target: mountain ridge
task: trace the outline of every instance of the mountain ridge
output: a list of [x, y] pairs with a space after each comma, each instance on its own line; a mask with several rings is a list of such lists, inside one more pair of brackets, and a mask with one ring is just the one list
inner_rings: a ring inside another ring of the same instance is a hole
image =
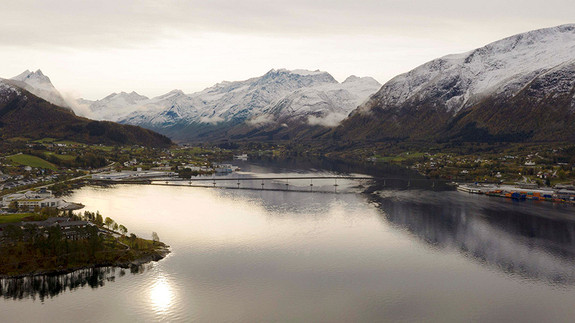
[[[328, 73], [323, 71], [272, 69], [263, 75], [240, 81], [223, 81], [201, 91], [190, 94], [177, 90], [124, 107], [123, 114], [110, 115], [100, 114], [99, 119], [106, 119], [123, 123], [138, 125], [160, 132], [180, 141], [200, 139], [225, 139], [230, 133], [236, 136], [248, 138], [251, 131], [259, 132], [258, 128], [283, 128], [286, 123], [299, 123], [329, 127], [333, 126], [346, 117], [358, 105], [365, 100], [381, 86], [374, 78], [351, 76], [341, 83]], [[91, 111], [98, 111], [98, 106], [94, 102], [91, 107]], [[115, 110], [111, 104], [107, 111]]]
[[[504, 38], [468, 52], [448, 55], [432, 60], [394, 78], [382, 85], [372, 78], [350, 76], [340, 83], [325, 71], [273, 69], [261, 76], [241, 81], [223, 81], [201, 91], [189, 94], [177, 89], [151, 99], [133, 92], [113, 93], [98, 101], [78, 100], [79, 104], [90, 107], [90, 111], [102, 119], [137, 125], [160, 132], [180, 142], [203, 140], [269, 140], [306, 139], [360, 141], [414, 140], [431, 141], [564, 141], [575, 141], [575, 23], [536, 30]], [[25, 71], [24, 76], [33, 72]]]
[[170, 139], [153, 131], [135, 126], [118, 124], [111, 122], [96, 121], [76, 116], [73, 111], [53, 104], [16, 85], [19, 81], [9, 80], [0, 80], [0, 140], [5, 140], [16, 137], [24, 137], [30, 139], [55, 138], [93, 144], [132, 145], [140, 145], [156, 147], [168, 147], [173, 144]]
[[[575, 24], [569, 24], [515, 35], [462, 54], [447, 55], [424, 64], [406, 73], [397, 76], [388, 82], [364, 104], [355, 109], [341, 125], [332, 132], [333, 138], [344, 138], [348, 140], [421, 140], [425, 139], [444, 140], [491, 141], [504, 140], [562, 140], [575, 141], [575, 125], [567, 122], [559, 132], [554, 125], [566, 120], [573, 120], [574, 92], [573, 82], [575, 73], [572, 67], [575, 60]], [[549, 126], [532, 120], [547, 120]], [[554, 70], [553, 77], [547, 77]]]

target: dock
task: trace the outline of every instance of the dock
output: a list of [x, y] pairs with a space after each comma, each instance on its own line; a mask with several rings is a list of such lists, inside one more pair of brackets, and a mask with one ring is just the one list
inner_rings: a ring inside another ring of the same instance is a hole
[[519, 200], [548, 201], [558, 203], [566, 203], [575, 205], [575, 190], [546, 188], [524, 188], [519, 186], [505, 185], [494, 185], [472, 184], [460, 184], [456, 187], [458, 191], [465, 192], [472, 194], [476, 194]]

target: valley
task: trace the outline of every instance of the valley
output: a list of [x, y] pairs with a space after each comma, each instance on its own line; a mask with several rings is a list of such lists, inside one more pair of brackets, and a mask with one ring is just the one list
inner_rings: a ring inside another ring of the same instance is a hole
[[457, 0], [277, 1], [84, 1], [56, 0], [48, 1], [3, 1], [0, 11], [0, 322], [566, 322], [573, 322], [575, 288], [575, 6], [563, 0], [462, 2]]

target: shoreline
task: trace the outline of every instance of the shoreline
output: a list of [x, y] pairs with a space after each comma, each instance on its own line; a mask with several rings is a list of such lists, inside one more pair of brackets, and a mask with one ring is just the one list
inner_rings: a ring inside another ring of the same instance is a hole
[[70, 268], [34, 272], [12, 275], [0, 275], [0, 280], [9, 279], [20, 279], [28, 277], [45, 276], [53, 276], [66, 275], [80, 270], [89, 269], [112, 267], [127, 269], [133, 266], [139, 266], [153, 262], [158, 262], [171, 253], [168, 245], [164, 245], [152, 254], [147, 254], [135, 259], [131, 261], [115, 262], [117, 263], [110, 262], [94, 264]]

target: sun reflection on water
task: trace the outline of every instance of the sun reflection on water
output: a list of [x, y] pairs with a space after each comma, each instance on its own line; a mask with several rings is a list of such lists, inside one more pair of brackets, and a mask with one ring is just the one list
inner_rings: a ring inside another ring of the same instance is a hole
[[175, 297], [174, 291], [169, 281], [164, 276], [160, 276], [153, 285], [150, 290], [150, 298], [152, 305], [154, 311], [159, 314], [167, 313], [173, 305]]

